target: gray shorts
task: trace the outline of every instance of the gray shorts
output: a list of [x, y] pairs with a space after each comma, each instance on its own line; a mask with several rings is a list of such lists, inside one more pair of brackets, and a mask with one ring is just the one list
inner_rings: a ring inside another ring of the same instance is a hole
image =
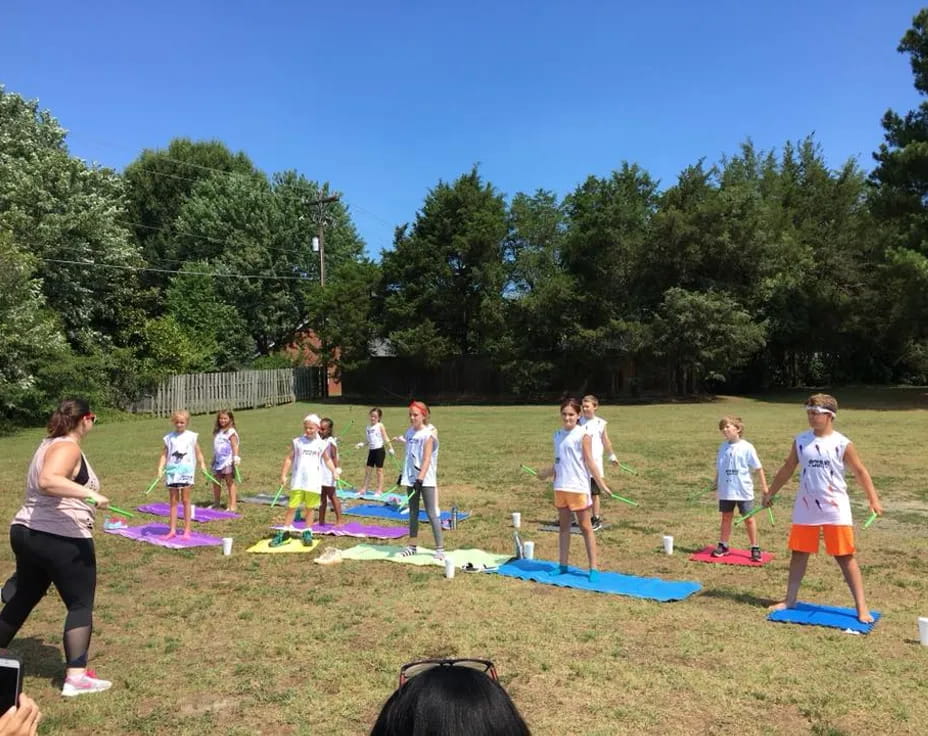
[[722, 513], [732, 513], [737, 505], [740, 514], [743, 516], [754, 510], [754, 500], [719, 500], [719, 511]]

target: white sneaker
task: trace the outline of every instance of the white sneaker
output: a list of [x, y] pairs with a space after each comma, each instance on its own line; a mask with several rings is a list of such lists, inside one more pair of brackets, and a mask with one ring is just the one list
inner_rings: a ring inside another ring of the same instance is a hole
[[66, 678], [61, 692], [62, 696], [71, 697], [83, 694], [90, 693], [101, 692], [107, 690], [112, 686], [112, 682], [94, 677], [95, 673], [91, 670], [86, 670], [84, 674], [78, 677], [71, 676]]

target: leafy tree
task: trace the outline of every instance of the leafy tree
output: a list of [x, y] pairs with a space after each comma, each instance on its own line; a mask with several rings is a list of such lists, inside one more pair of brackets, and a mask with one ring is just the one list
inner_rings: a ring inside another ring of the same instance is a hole
[[432, 366], [451, 356], [486, 354], [496, 350], [505, 330], [503, 295], [506, 277], [503, 261], [504, 240], [507, 233], [506, 210], [503, 198], [490, 183], [484, 183], [475, 167], [451, 184], [441, 182], [429, 192], [411, 228], [398, 228], [393, 249], [384, 253], [382, 265], [385, 330], [400, 355], [416, 356]]
[[95, 345], [125, 344], [142, 324], [141, 296], [136, 271], [143, 264], [130, 233], [123, 224], [124, 206], [122, 182], [112, 171], [91, 166], [69, 155], [65, 143], [65, 131], [48, 112], [40, 110], [36, 101], [29, 101], [0, 87], [0, 229], [10, 233], [17, 248], [36, 256], [36, 270], [46, 301], [59, 315], [71, 344], [87, 351]]
[[41, 284], [34, 276], [36, 260], [13, 247], [11, 234], [0, 231], [0, 418], [19, 419], [28, 417], [47, 400], [35, 375], [41, 363], [54, 361], [69, 350], [57, 318], [47, 307], [41, 289]]
[[748, 361], [764, 345], [764, 328], [752, 320], [751, 316], [732, 299], [722, 294], [710, 292], [700, 293], [674, 287], [665, 292], [664, 298], [650, 326], [652, 339], [651, 348], [653, 355], [662, 360], [672, 391], [681, 394], [704, 390], [707, 381], [724, 381], [731, 372]]
[[[916, 109], [901, 116], [890, 109], [883, 115], [884, 141], [873, 156], [877, 164], [870, 177], [873, 188], [871, 203], [872, 212], [881, 224], [881, 234], [886, 244], [882, 274], [886, 300], [891, 316], [887, 324], [890, 351], [896, 355], [898, 377], [928, 380], [928, 366], [921, 358], [928, 349], [928, 322], [923, 318], [928, 311], [928, 177], [928, 102], [922, 102]], [[928, 7], [917, 13], [898, 46], [898, 52], [909, 54], [916, 90], [922, 95], [928, 94]]]

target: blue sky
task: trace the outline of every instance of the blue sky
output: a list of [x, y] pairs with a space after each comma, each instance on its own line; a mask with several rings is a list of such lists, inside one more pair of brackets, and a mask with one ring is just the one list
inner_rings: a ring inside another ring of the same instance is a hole
[[126, 2], [5, 0], [0, 8], [0, 82], [10, 91], [37, 98], [70, 130], [69, 145], [74, 154], [121, 170], [144, 148], [164, 147], [175, 136], [221, 140], [234, 150], [243, 150], [266, 173], [293, 168], [342, 192], [372, 257], [391, 244], [394, 224], [412, 221], [429, 188], [479, 165], [482, 175], [508, 196], [545, 187], [563, 196], [590, 174], [606, 175], [626, 159], [640, 164], [667, 187], [683, 167], [704, 157], [712, 163], [750, 137], [759, 147], [772, 148], [814, 132], [832, 166], [856, 156], [865, 169], [882, 138], [880, 119], [887, 107], [903, 112], [919, 104], [907, 58], [895, 49], [920, 4], [895, 0], [783, 0], [773, 3], [728, 0], [624, 2], [473, 0], [469, 2], [308, 2], [268, 0]]

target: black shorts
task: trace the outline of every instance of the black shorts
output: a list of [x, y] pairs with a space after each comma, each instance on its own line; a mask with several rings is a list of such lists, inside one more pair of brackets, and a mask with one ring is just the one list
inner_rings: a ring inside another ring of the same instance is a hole
[[590, 478], [590, 492], [592, 496], [601, 496], [601, 490], [596, 483], [595, 479]]
[[754, 510], [754, 500], [719, 500], [719, 511], [722, 513], [732, 513], [737, 505], [740, 514], [743, 516]]
[[383, 468], [384, 464], [386, 452], [384, 447], [369, 450], [366, 465], [369, 467]]

